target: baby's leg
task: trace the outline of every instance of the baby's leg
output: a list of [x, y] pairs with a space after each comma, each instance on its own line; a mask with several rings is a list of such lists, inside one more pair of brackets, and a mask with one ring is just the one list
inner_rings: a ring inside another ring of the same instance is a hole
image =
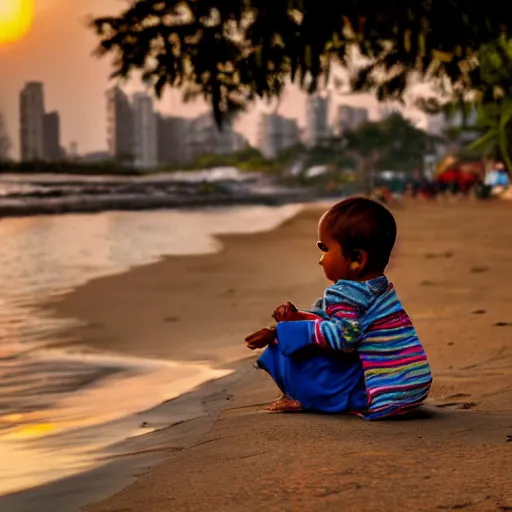
[[264, 352], [257, 362], [257, 366], [261, 369], [265, 370], [273, 379], [276, 384], [283, 395], [284, 398], [287, 393], [284, 380], [285, 370], [283, 366], [283, 357], [278, 348], [275, 344], [270, 344], [265, 350]]
[[[269, 345], [258, 361], [259, 367], [267, 371], [281, 390], [284, 396], [269, 406], [267, 410], [274, 412], [289, 412], [303, 410], [309, 410], [328, 413], [339, 413], [365, 409], [367, 405], [366, 389], [361, 363], [357, 354], [340, 357], [325, 355], [318, 346], [312, 345], [301, 352], [295, 353], [293, 357], [284, 355], [280, 349], [280, 345]], [[361, 400], [354, 402], [354, 394], [360, 390]]]
[[285, 382], [289, 364], [286, 357], [280, 353], [279, 348], [275, 345], [271, 344], [266, 348], [265, 352], [260, 358], [258, 362], [259, 367], [267, 371], [281, 391], [283, 395], [277, 400], [268, 405], [264, 410], [275, 412], [288, 412], [301, 410], [300, 403], [296, 400], [294, 400], [288, 396]]

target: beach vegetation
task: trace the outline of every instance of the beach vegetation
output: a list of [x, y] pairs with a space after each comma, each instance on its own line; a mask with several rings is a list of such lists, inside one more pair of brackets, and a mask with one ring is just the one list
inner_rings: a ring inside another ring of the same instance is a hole
[[512, 40], [503, 35], [481, 46], [479, 54], [479, 66], [475, 73], [479, 74], [471, 95], [460, 95], [456, 100], [445, 102], [433, 99], [419, 101], [419, 106], [429, 113], [444, 112], [448, 118], [459, 115], [462, 121], [458, 126], [452, 126], [447, 129], [445, 134], [449, 140], [457, 140], [464, 133], [473, 135], [464, 149], [480, 156], [486, 156], [503, 161], [508, 169], [512, 168]]
[[123, 79], [139, 72], [159, 97], [166, 87], [181, 88], [186, 100], [201, 96], [210, 103], [218, 125], [231, 113], [240, 111], [257, 98], [272, 99], [280, 97], [288, 83], [294, 82], [310, 94], [328, 85], [341, 85], [355, 91], [372, 90], [380, 100], [402, 98], [410, 85], [423, 81], [435, 82], [447, 95], [458, 95], [477, 89], [484, 78], [479, 71], [482, 49], [502, 34], [505, 38], [512, 27], [512, 14], [495, 2], [453, 0], [449, 2], [405, 2], [398, 0], [378, 3], [362, 0], [339, 2], [311, 0], [292, 0], [268, 2], [257, 0], [232, 1], [182, 0], [139, 0], [128, 4], [116, 15], [98, 17], [90, 21], [99, 38], [97, 54], [113, 57], [113, 77]]

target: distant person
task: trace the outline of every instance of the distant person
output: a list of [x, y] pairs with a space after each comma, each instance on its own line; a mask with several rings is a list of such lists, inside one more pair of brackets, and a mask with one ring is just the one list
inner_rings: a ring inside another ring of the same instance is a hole
[[494, 168], [487, 172], [485, 179], [485, 185], [495, 188], [505, 189], [510, 186], [510, 176], [504, 165], [502, 163], [498, 163]]
[[432, 182], [425, 178], [424, 178], [421, 184], [419, 191], [419, 197], [425, 200], [432, 200], [436, 198], [437, 193], [437, 189], [436, 184]]
[[354, 413], [366, 419], [380, 419], [405, 413], [419, 406], [427, 397], [432, 380], [430, 368], [425, 353], [410, 319], [404, 310], [391, 283], [384, 274], [396, 237], [396, 222], [386, 207], [369, 199], [353, 197], [336, 204], [320, 218], [317, 245], [322, 253], [320, 263], [328, 280], [332, 283], [311, 312], [299, 311], [290, 301], [278, 307], [272, 312], [278, 326], [260, 330], [246, 338], [247, 345], [251, 350], [268, 347], [258, 360], [258, 366], [268, 372], [284, 395], [267, 409], [276, 412], [304, 410], [332, 413]]
[[447, 182], [441, 177], [440, 177], [435, 180], [436, 187], [438, 192], [438, 195], [443, 197], [447, 194], [449, 187]]
[[460, 171], [458, 167], [449, 167], [442, 172], [438, 177], [436, 181], [439, 189], [442, 194], [450, 193], [453, 195], [457, 195], [460, 190]]
[[479, 162], [469, 162], [461, 165], [459, 177], [460, 190], [463, 196], [468, 196], [472, 193], [476, 186], [478, 179], [482, 172], [482, 164]]

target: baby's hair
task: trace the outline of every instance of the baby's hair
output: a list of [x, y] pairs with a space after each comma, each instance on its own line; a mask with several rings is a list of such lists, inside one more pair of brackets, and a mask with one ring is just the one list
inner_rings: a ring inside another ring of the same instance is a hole
[[351, 197], [336, 204], [328, 211], [325, 218], [331, 235], [341, 245], [346, 257], [352, 257], [356, 250], [365, 250], [368, 254], [368, 271], [383, 272], [388, 264], [390, 256], [396, 240], [397, 230], [395, 219], [389, 210], [378, 202], [362, 197]]

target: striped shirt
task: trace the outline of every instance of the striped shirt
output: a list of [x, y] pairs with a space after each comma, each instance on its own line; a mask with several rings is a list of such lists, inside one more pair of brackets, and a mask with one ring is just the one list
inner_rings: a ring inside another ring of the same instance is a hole
[[398, 298], [393, 285], [384, 276], [365, 282], [339, 281], [326, 289], [322, 303], [322, 308], [327, 317], [315, 320], [313, 342], [330, 351], [341, 352], [357, 351], [362, 363], [368, 399], [368, 411], [354, 412], [368, 419], [378, 419], [407, 412], [421, 404], [427, 396], [432, 382], [431, 372], [426, 355], [410, 319], [404, 310]]

